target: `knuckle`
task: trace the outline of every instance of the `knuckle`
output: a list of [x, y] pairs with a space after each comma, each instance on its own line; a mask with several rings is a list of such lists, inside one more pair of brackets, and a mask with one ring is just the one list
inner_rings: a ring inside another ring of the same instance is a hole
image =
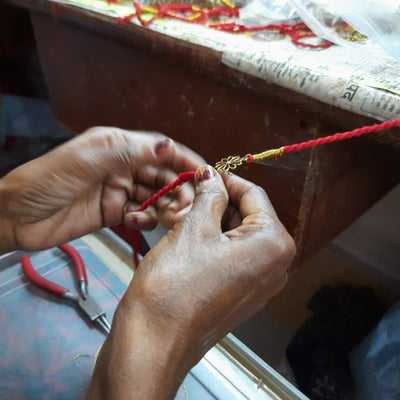
[[147, 135], [151, 135], [156, 142], [160, 142], [165, 140], [169, 140], [171, 145], [173, 142], [173, 140], [171, 138], [164, 134], [160, 132], [156, 131], [149, 131], [144, 133]]
[[111, 127], [96, 126], [89, 129], [85, 131], [85, 135], [87, 135], [92, 145], [99, 146], [105, 146], [104, 148], [114, 147], [119, 143], [125, 138], [124, 131], [117, 128]]
[[294, 241], [290, 235], [282, 228], [285, 231], [280, 234], [279, 240], [274, 241], [274, 250], [276, 259], [280, 260], [280, 263], [287, 268], [293, 259], [295, 255], [296, 251], [296, 247]]
[[225, 208], [228, 203], [228, 195], [226, 191], [224, 191], [222, 187], [218, 186], [208, 187], [203, 189], [196, 194], [195, 202], [202, 205], [201, 209], [199, 213], [204, 215], [210, 213], [210, 208], [215, 209]]
[[211, 186], [203, 187], [200, 192], [196, 193], [198, 197], [211, 199], [217, 197], [218, 197], [224, 194], [227, 196], [227, 194], [221, 189], [223, 188], [218, 185], [215, 185]]
[[254, 183], [252, 189], [257, 191], [261, 193], [260, 194], [266, 197], [267, 197], [267, 193], [266, 192], [262, 187], [255, 184]]
[[158, 131], [147, 131], [143, 133], [145, 133], [150, 134], [157, 138], [164, 139], [169, 138], [166, 135]]
[[95, 126], [87, 129], [84, 133], [84, 134], [91, 135], [95, 136], [105, 134], [103, 133], [107, 132], [112, 129], [112, 128], [101, 126]]
[[163, 169], [158, 169], [155, 177], [154, 182], [155, 186], [161, 188], [165, 185], [167, 180], [166, 171]]
[[263, 197], [268, 197], [264, 189], [260, 186], [259, 186], [252, 182], [247, 182], [248, 186], [248, 187], [244, 194], [248, 192], [250, 193], [253, 192], [256, 194], [260, 195]]
[[279, 270], [286, 270], [288, 268], [294, 257], [296, 252], [296, 247], [294, 241], [280, 222], [276, 219], [269, 216], [261, 216], [253, 222], [260, 227], [256, 236], [258, 244], [257, 248], [259, 254], [265, 255], [267, 251], [270, 267], [275, 266]]

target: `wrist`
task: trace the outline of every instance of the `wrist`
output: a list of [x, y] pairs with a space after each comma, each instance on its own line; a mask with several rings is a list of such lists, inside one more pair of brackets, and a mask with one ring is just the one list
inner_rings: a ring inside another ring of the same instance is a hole
[[13, 220], [12, 211], [10, 207], [11, 201], [11, 196], [10, 195], [11, 191], [7, 182], [4, 178], [0, 180], [0, 255], [9, 252], [13, 251], [17, 249], [14, 236], [15, 224]]
[[112, 330], [101, 351], [87, 397], [88, 400], [131, 398], [153, 400], [173, 399], [189, 368], [185, 363], [185, 343], [174, 328], [158, 318], [140, 303], [140, 299], [135, 298], [128, 301], [122, 300], [115, 315]]

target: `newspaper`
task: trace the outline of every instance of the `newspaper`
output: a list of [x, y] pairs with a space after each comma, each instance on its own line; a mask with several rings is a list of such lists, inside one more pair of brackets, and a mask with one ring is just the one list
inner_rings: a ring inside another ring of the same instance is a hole
[[[352, 112], [380, 120], [388, 120], [400, 118], [400, 62], [387, 56], [373, 54], [357, 49], [338, 46], [332, 46], [326, 49], [315, 50], [296, 46], [286, 37], [275, 32], [258, 32], [239, 34], [222, 32], [199, 25], [170, 19], [159, 19], [150, 24], [148, 28], [166, 35], [222, 52], [222, 62], [231, 68], [298, 92], [326, 103]], [[135, 12], [131, 2], [109, 3], [103, 0], [52, 0], [58, 3], [73, 5], [116, 18], [125, 16]], [[139, 24], [137, 18], [132, 18], [130, 23]]]
[[364, 52], [339, 46], [335, 46], [322, 50], [305, 50], [297, 48], [286, 41], [269, 42], [268, 46], [255, 45], [244, 48], [231, 48], [229, 52], [223, 52], [222, 62], [230, 67], [272, 83], [288, 88], [331, 105], [379, 120], [388, 120], [400, 118], [400, 63], [390, 58], [377, 58]]

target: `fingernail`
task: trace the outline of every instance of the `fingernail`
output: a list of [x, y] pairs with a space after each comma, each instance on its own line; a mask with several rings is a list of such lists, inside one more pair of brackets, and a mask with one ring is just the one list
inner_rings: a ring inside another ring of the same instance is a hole
[[199, 185], [205, 181], [213, 179], [215, 179], [216, 175], [216, 173], [215, 169], [208, 165], [207, 165], [200, 167], [196, 172], [195, 179], [196, 185]]
[[166, 149], [167, 149], [170, 143], [170, 139], [167, 138], [162, 141], [157, 143], [155, 146], [155, 151], [158, 155], [159, 154], [165, 150]]
[[125, 222], [132, 226], [138, 226], [141, 221], [141, 215], [138, 213], [131, 213], [126, 216], [126, 220]]

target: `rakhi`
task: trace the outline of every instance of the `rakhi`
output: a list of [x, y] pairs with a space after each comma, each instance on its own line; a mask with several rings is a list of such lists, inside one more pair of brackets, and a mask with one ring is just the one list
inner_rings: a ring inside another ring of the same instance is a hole
[[[273, 157], [278, 157], [288, 153], [299, 151], [304, 149], [326, 144], [337, 141], [340, 141], [356, 137], [373, 132], [377, 132], [400, 125], [400, 119], [397, 119], [377, 124], [366, 126], [349, 131], [332, 135], [325, 137], [311, 140], [300, 143], [269, 150], [255, 154], [248, 154], [244, 156], [230, 156], [222, 159], [215, 164], [215, 169], [219, 172], [228, 172], [233, 170], [245, 163], [249, 163], [261, 161]], [[144, 211], [151, 205], [155, 204], [158, 199], [186, 182], [194, 180], [195, 175], [195, 171], [190, 171], [179, 174], [177, 180], [164, 187], [144, 202], [137, 211]]]

